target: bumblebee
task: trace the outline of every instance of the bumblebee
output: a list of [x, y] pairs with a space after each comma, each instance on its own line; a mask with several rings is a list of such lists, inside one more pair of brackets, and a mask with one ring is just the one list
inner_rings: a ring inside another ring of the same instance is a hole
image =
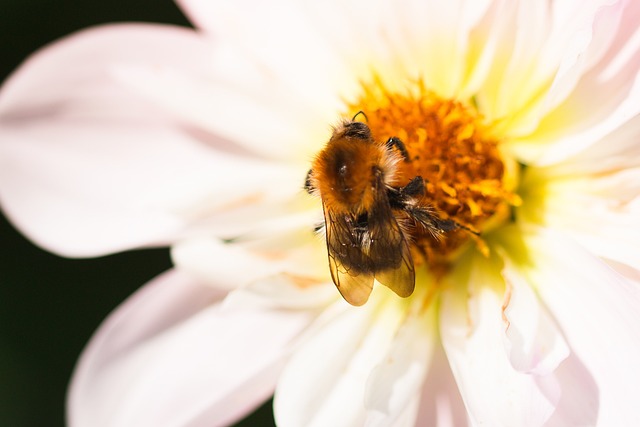
[[399, 186], [398, 164], [409, 159], [406, 148], [400, 139], [393, 137], [385, 142], [375, 141], [367, 124], [355, 120], [359, 113], [351, 120], [345, 120], [335, 127], [331, 137], [324, 148], [316, 157], [306, 178], [305, 187], [308, 193], [321, 197], [324, 214], [324, 226], [331, 277], [338, 290], [347, 302], [358, 307], [366, 303], [374, 285], [374, 279], [388, 287], [401, 297], [408, 297], [413, 293], [415, 285], [415, 269], [410, 247], [411, 231], [414, 227], [423, 227], [436, 238], [459, 226], [454, 221], [441, 219], [430, 204], [425, 201], [425, 184], [422, 177], [416, 176], [407, 185]]

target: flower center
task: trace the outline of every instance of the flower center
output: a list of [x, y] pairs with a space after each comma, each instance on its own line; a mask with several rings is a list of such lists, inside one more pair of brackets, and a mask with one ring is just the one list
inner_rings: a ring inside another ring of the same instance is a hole
[[407, 185], [415, 176], [421, 176], [425, 182], [424, 202], [430, 204], [440, 218], [454, 220], [460, 227], [448, 232], [440, 240], [423, 228], [411, 228], [412, 253], [416, 264], [428, 262], [429, 267], [444, 267], [458, 254], [465, 243], [475, 239], [481, 250], [487, 251], [481, 239], [463, 227], [480, 232], [509, 217], [510, 210], [509, 206], [517, 203], [517, 197], [505, 186], [507, 171], [498, 144], [498, 139], [492, 135], [490, 126], [485, 123], [483, 118], [473, 106], [456, 100], [442, 98], [430, 91], [419, 81], [402, 93], [391, 93], [380, 82], [365, 86], [360, 98], [347, 105], [352, 115], [362, 110], [366, 115], [368, 125], [375, 140], [385, 141], [392, 137], [400, 138], [406, 148], [405, 161], [398, 163], [398, 182], [400, 186]]

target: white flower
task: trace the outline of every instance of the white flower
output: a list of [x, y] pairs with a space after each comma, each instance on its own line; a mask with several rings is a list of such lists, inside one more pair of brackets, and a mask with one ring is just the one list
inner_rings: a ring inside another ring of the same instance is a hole
[[[229, 2], [182, 0], [181, 4], [198, 30], [152, 25], [114, 25], [84, 31], [36, 53], [5, 83], [0, 94], [0, 198], [7, 215], [32, 240], [61, 255], [92, 256], [140, 246], [171, 245], [176, 268], [148, 284], [107, 318], [81, 357], [69, 393], [70, 426], [205, 426], [231, 424], [275, 392], [275, 418], [280, 426], [370, 425], [639, 426], [640, 356], [640, 79], [640, 1], [473, 1]], [[416, 267], [416, 292], [405, 300], [377, 284], [367, 305], [355, 308], [342, 301], [330, 279], [325, 242], [312, 232], [322, 217], [322, 204], [301, 189], [312, 159], [330, 137], [330, 125], [363, 109], [377, 138], [400, 137], [416, 159], [401, 172], [427, 177], [427, 194], [440, 213], [481, 231], [479, 238], [457, 229], [438, 244], [418, 232], [411, 238]]]

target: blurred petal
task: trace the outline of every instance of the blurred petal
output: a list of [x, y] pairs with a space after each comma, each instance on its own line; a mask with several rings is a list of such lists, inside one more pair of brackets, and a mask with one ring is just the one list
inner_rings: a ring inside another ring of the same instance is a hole
[[[543, 116], [567, 96], [582, 73], [588, 61], [593, 61], [609, 43], [620, 16], [621, 3], [610, 0], [592, 0], [581, 2], [579, 8], [574, 1], [554, 2], [495, 2], [489, 16], [493, 18], [488, 30], [485, 28], [489, 21], [479, 28], [480, 34], [491, 33], [498, 35], [499, 41], [495, 47], [491, 68], [486, 74], [487, 78], [479, 88], [478, 101], [490, 120], [501, 120], [499, 126], [512, 136], [527, 135], [535, 129]], [[490, 36], [487, 40], [493, 40], [495, 36]]]
[[295, 282], [300, 281], [300, 287], [322, 282], [327, 283], [331, 281], [326, 264], [326, 245], [313, 233], [311, 224], [306, 230], [296, 230], [291, 233], [282, 233], [271, 230], [272, 236], [264, 241], [252, 234], [245, 242], [239, 239], [229, 242], [224, 242], [212, 237], [201, 236], [180, 241], [171, 247], [172, 260], [178, 269], [191, 273], [206, 283], [211, 283], [226, 289], [234, 289], [268, 277], [283, 274]]
[[231, 293], [224, 303], [225, 308], [235, 306], [242, 307], [249, 304], [261, 307], [283, 309], [304, 309], [308, 310], [323, 309], [340, 298], [333, 284], [328, 281], [320, 282], [313, 278], [292, 275], [285, 272], [277, 274], [254, 281], [245, 286], [238, 289]]
[[274, 411], [277, 424], [282, 427], [293, 426], [343, 426], [362, 425], [365, 420], [364, 398], [367, 380], [373, 368], [380, 363], [394, 337], [403, 313], [390, 303], [394, 297], [381, 286], [377, 286], [366, 307], [354, 308], [339, 300], [320, 320], [319, 324], [294, 353], [279, 380], [274, 400]]
[[548, 176], [557, 179], [582, 175], [594, 175], [615, 172], [625, 169], [640, 167], [640, 144], [638, 144], [638, 138], [640, 134], [640, 113], [609, 133], [592, 145], [559, 163], [548, 166], [545, 170]]
[[562, 329], [570, 346], [593, 377], [598, 388], [599, 402], [598, 424], [603, 426], [628, 425], [640, 425], [640, 414], [637, 409], [637, 397], [640, 381], [640, 371], [634, 368], [640, 358], [640, 313], [637, 308], [640, 304], [640, 289], [636, 283], [630, 282], [580, 247], [560, 234], [549, 230], [538, 230], [525, 238], [530, 251], [530, 264], [525, 271], [541, 297]]
[[[114, 25], [83, 31], [46, 48], [27, 61], [4, 85], [0, 97], [0, 199], [8, 215], [29, 237], [50, 250], [70, 256], [92, 256], [143, 245], [165, 244], [188, 231], [190, 226], [217, 209], [236, 205], [240, 202], [258, 204], [269, 198], [275, 203], [298, 192], [297, 180], [303, 181], [305, 169], [272, 164], [226, 152], [220, 141], [186, 128], [164, 111], [123, 88], [112, 71], [123, 64], [137, 64], [184, 73], [204, 73], [208, 68], [209, 48], [192, 31], [172, 27], [143, 25]], [[219, 182], [234, 182], [233, 186], [221, 186]]]
[[[586, 72], [581, 74], [580, 79], [565, 100], [541, 121], [535, 132], [516, 144], [517, 152], [529, 162], [540, 164], [553, 164], [593, 144], [640, 112], [640, 73], [640, 39], [637, 32], [637, 23], [640, 18], [640, 3], [633, 1], [617, 1], [608, 11], [604, 7], [603, 18], [607, 23], [597, 30], [614, 34], [614, 39], [604, 45], [608, 47], [605, 53], [597, 55], [598, 61]], [[607, 12], [621, 15], [618, 22], [615, 17], [607, 16]], [[601, 49], [603, 45], [599, 43], [596, 49]]]
[[201, 237], [178, 242], [171, 247], [172, 259], [177, 268], [193, 274], [205, 283], [211, 283], [224, 289], [231, 290], [260, 278], [275, 274], [278, 270], [278, 266], [271, 262], [234, 245], [226, 244], [216, 239]]
[[574, 354], [570, 354], [568, 358], [563, 361], [555, 372], [553, 378], [547, 378], [547, 387], [556, 388], [560, 395], [560, 399], [552, 416], [544, 426], [549, 427], [590, 426], [598, 425], [599, 399], [599, 389], [592, 376], [579, 358]]
[[[435, 322], [434, 315], [436, 311], [433, 307], [428, 312], [408, 316], [399, 328], [390, 348], [380, 364], [373, 369], [367, 381], [365, 393], [365, 406], [367, 410], [366, 426], [395, 426], [402, 417], [408, 418], [407, 410], [411, 401], [415, 400], [412, 416], [417, 417], [418, 399], [430, 362], [436, 340]], [[415, 423], [415, 417], [411, 424], [408, 419], [404, 421], [411, 425]]]
[[503, 302], [504, 323], [506, 323], [505, 338], [506, 350], [513, 368], [520, 372], [541, 375], [548, 375], [555, 371], [559, 364], [568, 357], [570, 351], [564, 338], [547, 312], [540, 304], [537, 297], [526, 281], [507, 267], [503, 272], [507, 285], [507, 294]]
[[202, 286], [183, 274], [171, 272], [150, 283], [110, 316], [88, 345], [75, 372], [69, 395], [69, 425], [74, 426], [203, 426], [226, 425], [248, 413], [271, 394], [289, 344], [314, 317], [310, 312], [290, 312], [255, 309], [235, 310], [222, 309], [218, 302], [223, 294], [207, 286]]
[[[181, 74], [144, 65], [118, 67], [116, 74], [119, 81], [133, 92], [155, 103], [190, 125], [233, 142], [248, 152], [268, 159], [297, 160], [305, 159], [316, 151], [325, 139], [327, 124], [333, 122], [339, 114], [324, 115], [324, 122], [318, 120], [318, 112], [305, 106], [303, 102], [287, 94], [290, 89], [278, 81], [266, 81], [260, 90], [252, 91], [238, 85], [215, 70], [205, 75]], [[215, 57], [216, 62], [228, 59]]]
[[421, 396], [419, 412], [415, 424], [417, 426], [452, 427], [469, 427], [468, 415], [457, 384], [454, 378], [445, 353], [439, 344], [435, 350]]
[[[502, 296], [495, 290], [502, 281], [499, 266], [479, 255], [472, 265], [471, 275], [465, 280], [458, 276], [457, 283], [470, 283], [469, 294], [453, 289], [443, 295], [440, 324], [443, 345], [469, 414], [474, 423], [495, 426], [542, 426], [554, 411], [559, 396], [549, 396], [539, 387], [536, 376], [519, 372], [514, 369], [508, 358], [503, 346], [504, 326], [502, 315]], [[458, 275], [465, 275], [461, 270]]]
[[162, 125], [166, 118], [142, 100], [129, 94], [122, 88], [113, 84], [112, 67], [124, 64], [137, 64], [192, 73], [202, 73], [210, 69], [210, 46], [192, 30], [183, 27], [155, 24], [112, 24], [82, 30], [45, 47], [26, 60], [3, 85], [0, 100], [0, 117], [3, 124], [8, 123], [20, 124], [20, 120], [45, 120], [54, 114], [58, 117], [69, 118], [111, 118], [147, 120], [147, 124]]
[[[526, 187], [531, 190], [530, 204], [523, 206], [523, 219], [563, 231], [579, 242], [593, 253], [605, 258], [626, 264], [636, 269], [640, 269], [640, 255], [637, 250], [640, 239], [640, 227], [637, 222], [640, 215], [640, 168], [624, 169], [617, 171], [592, 174], [574, 174], [557, 178], [552, 168], [536, 170], [532, 168], [527, 176]], [[540, 201], [533, 199], [539, 196]]]
[[[212, 34], [218, 47], [215, 76], [218, 80], [211, 89], [225, 97], [231, 95], [230, 108], [240, 113], [232, 118], [227, 111], [221, 111], [221, 117], [232, 120], [228, 123], [213, 117], [210, 121], [241, 138], [270, 157], [306, 158], [315, 152], [304, 148], [317, 147], [313, 141], [306, 141], [311, 136], [326, 137], [327, 124], [333, 123], [344, 109], [344, 96], [358, 86], [357, 70], [348, 67], [344, 58], [337, 55], [339, 48], [320, 32], [328, 22], [319, 21], [303, 2], [283, 0], [267, 3], [248, 1], [217, 1], [180, 0], [179, 4], [192, 21], [208, 35]], [[252, 135], [239, 120], [251, 120], [257, 107], [261, 109], [265, 118], [269, 118], [272, 127], [280, 126], [280, 137], [266, 126], [261, 126]], [[341, 4], [340, 9], [332, 8], [341, 14], [350, 4]], [[332, 21], [331, 28], [340, 32], [340, 23]], [[350, 42], [341, 38], [340, 43]]]

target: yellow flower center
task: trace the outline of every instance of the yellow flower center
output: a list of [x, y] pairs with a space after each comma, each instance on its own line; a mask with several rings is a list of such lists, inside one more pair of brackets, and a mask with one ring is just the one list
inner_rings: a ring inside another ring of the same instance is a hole
[[406, 148], [407, 160], [399, 163], [399, 185], [404, 186], [417, 176], [421, 176], [426, 182], [426, 198], [441, 218], [454, 220], [461, 227], [446, 233], [442, 239], [436, 239], [426, 229], [414, 228], [410, 237], [415, 264], [426, 263], [436, 271], [446, 267], [466, 243], [475, 239], [483, 253], [487, 251], [481, 239], [464, 227], [481, 233], [496, 224], [504, 221], [510, 214], [510, 206], [518, 203], [518, 197], [510, 191], [514, 186], [504, 184], [511, 181], [508, 177], [513, 168], [506, 165], [499, 147], [499, 141], [473, 105], [456, 100], [442, 98], [430, 91], [419, 81], [402, 93], [391, 93], [377, 80], [373, 85], [363, 85], [363, 91], [358, 99], [347, 104], [352, 115], [362, 110], [366, 115], [368, 125], [375, 140], [385, 141], [392, 137], [400, 138]]

